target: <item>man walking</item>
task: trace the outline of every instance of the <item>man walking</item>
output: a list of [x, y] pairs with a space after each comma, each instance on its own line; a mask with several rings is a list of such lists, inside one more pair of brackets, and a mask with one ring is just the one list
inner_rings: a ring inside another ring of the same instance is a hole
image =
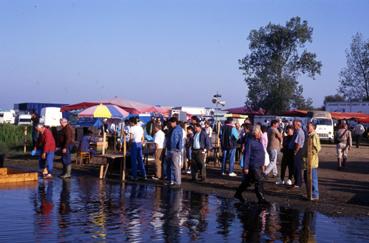
[[238, 199], [243, 203], [245, 200], [241, 194], [252, 184], [250, 183], [255, 183], [255, 192], [258, 199], [259, 203], [269, 203], [264, 199], [263, 181], [262, 168], [264, 164], [265, 156], [265, 151], [263, 146], [260, 140], [261, 140], [262, 131], [259, 125], [256, 125], [252, 130], [252, 137], [247, 140], [245, 149], [244, 154], [244, 167], [243, 169], [244, 177], [234, 196], [234, 197]]
[[206, 168], [205, 159], [207, 151], [208, 150], [210, 149], [210, 140], [208, 136], [199, 123], [194, 124], [195, 132], [193, 139], [192, 152], [192, 159], [191, 170], [192, 180], [194, 181], [198, 180], [198, 173], [200, 170], [201, 176], [201, 181], [205, 181], [206, 179]]
[[348, 151], [351, 150], [352, 146], [352, 138], [351, 131], [349, 131], [348, 126], [346, 123], [341, 123], [339, 128], [335, 135], [335, 139], [337, 142], [336, 146], [337, 154], [337, 162], [338, 170], [341, 170], [343, 166], [344, 167], [345, 167], [348, 159]]
[[60, 177], [64, 179], [72, 177], [71, 176], [72, 165], [71, 162], [71, 153], [73, 149], [74, 145], [74, 134], [73, 129], [68, 122], [68, 120], [64, 118], [60, 119], [60, 124], [62, 128], [61, 133], [60, 140], [60, 144], [62, 155], [63, 172], [61, 176]]
[[237, 145], [237, 140], [239, 139], [239, 135], [236, 128], [232, 125], [233, 119], [231, 118], [227, 118], [227, 119], [224, 126], [222, 130], [221, 141], [221, 145], [223, 154], [222, 165], [222, 175], [226, 175], [226, 165], [227, 157], [229, 157], [229, 176], [233, 177], [238, 175], [237, 174], [233, 172], [234, 168], [235, 158], [236, 149]]
[[182, 127], [178, 123], [178, 119], [175, 117], [171, 117], [169, 120], [170, 133], [168, 135], [168, 139], [166, 143], [168, 168], [167, 173], [167, 178], [169, 181], [170, 185], [175, 186], [181, 186], [181, 167], [180, 162], [181, 158], [181, 154], [183, 147], [183, 131]]
[[279, 126], [279, 122], [276, 120], [272, 120], [271, 122], [271, 126], [268, 130], [267, 135], [268, 133], [268, 142], [267, 151], [269, 155], [270, 161], [270, 162], [265, 171], [265, 175], [267, 175], [271, 172], [272, 172], [274, 177], [278, 176], [277, 163], [278, 152], [280, 149], [283, 138], [282, 134], [278, 131]]

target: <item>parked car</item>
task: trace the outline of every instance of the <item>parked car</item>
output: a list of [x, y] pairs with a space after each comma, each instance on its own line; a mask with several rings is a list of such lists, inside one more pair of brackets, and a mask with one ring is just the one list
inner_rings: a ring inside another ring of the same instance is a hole
[[41, 113], [40, 122], [50, 127], [56, 127], [60, 126], [60, 120], [63, 116], [62, 117], [62, 112], [60, 111], [60, 107], [46, 107], [41, 109]]
[[14, 124], [15, 122], [15, 120], [16, 114], [14, 110], [11, 110], [7, 111], [0, 111], [0, 124], [8, 123], [9, 124]]
[[19, 115], [18, 116], [17, 121], [17, 125], [24, 125], [28, 126], [32, 125], [32, 122], [31, 117], [33, 117], [29, 114], [21, 114]]

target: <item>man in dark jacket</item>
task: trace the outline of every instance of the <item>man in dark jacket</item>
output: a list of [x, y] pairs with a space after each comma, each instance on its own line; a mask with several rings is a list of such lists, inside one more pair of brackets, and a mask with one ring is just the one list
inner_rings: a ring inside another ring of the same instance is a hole
[[71, 176], [72, 165], [71, 164], [71, 153], [73, 149], [74, 145], [74, 136], [73, 129], [68, 122], [68, 120], [64, 118], [63, 118], [59, 120], [62, 127], [62, 129], [60, 139], [60, 145], [62, 153], [63, 172], [61, 176], [62, 179], [70, 178]]
[[195, 132], [193, 139], [192, 148], [192, 159], [191, 170], [192, 180], [197, 180], [197, 174], [199, 170], [201, 173], [201, 180], [204, 181], [206, 180], [206, 171], [205, 158], [207, 150], [209, 150], [211, 146], [209, 137], [203, 129], [199, 123], [194, 124]]
[[238, 188], [236, 192], [234, 197], [238, 199], [242, 202], [246, 202], [241, 194], [252, 184], [250, 183], [255, 183], [255, 192], [258, 199], [259, 203], [268, 203], [264, 197], [262, 168], [264, 164], [265, 158], [265, 151], [263, 146], [260, 140], [262, 135], [261, 126], [255, 125], [252, 131], [252, 136], [246, 143], [244, 154], [244, 158], [245, 158], [243, 171], [244, 175], [243, 181]]

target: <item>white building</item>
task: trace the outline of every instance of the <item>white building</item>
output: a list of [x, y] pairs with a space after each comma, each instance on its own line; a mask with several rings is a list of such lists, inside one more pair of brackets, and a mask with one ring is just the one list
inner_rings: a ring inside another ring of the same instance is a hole
[[369, 102], [326, 102], [325, 105], [325, 110], [331, 112], [354, 112], [365, 113], [369, 114]]

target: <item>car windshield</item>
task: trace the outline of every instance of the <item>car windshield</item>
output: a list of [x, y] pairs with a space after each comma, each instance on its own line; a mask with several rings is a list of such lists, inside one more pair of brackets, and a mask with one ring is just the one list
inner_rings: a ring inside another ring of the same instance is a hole
[[18, 121], [23, 122], [31, 122], [31, 119], [21, 119]]
[[315, 118], [314, 120], [313, 118], [313, 123], [316, 125], [331, 125], [333, 124], [332, 120], [328, 119], [319, 119]]

